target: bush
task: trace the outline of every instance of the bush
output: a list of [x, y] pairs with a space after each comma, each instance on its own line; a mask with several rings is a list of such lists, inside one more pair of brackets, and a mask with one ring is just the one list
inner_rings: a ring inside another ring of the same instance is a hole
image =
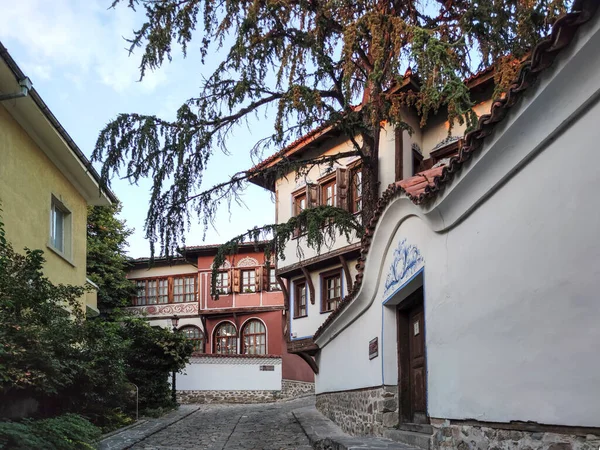
[[0, 449], [28, 450], [33, 449], [64, 450], [77, 449], [94, 449], [93, 443], [100, 437], [100, 430], [84, 418], [74, 414], [67, 414], [56, 418], [33, 421], [29, 419], [18, 422], [0, 422]]

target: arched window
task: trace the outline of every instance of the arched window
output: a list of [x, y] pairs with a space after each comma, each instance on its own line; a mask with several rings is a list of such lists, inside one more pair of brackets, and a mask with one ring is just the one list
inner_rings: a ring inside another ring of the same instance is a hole
[[242, 354], [253, 354], [262, 355], [266, 354], [266, 330], [264, 324], [258, 320], [254, 319], [247, 322], [244, 327], [242, 333]]
[[178, 330], [183, 333], [188, 339], [192, 341], [194, 352], [199, 352], [204, 353], [204, 335], [202, 331], [198, 327], [194, 326], [184, 326]]
[[235, 326], [229, 322], [222, 322], [217, 328], [215, 332], [214, 345], [214, 352], [218, 354], [237, 354], [237, 335]]

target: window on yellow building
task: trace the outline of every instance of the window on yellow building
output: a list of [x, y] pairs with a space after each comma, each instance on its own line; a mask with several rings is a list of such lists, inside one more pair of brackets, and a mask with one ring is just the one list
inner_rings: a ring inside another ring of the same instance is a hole
[[50, 234], [50, 240], [49, 244], [51, 248], [67, 257], [70, 257], [71, 251], [71, 214], [64, 204], [52, 195], [51, 201]]

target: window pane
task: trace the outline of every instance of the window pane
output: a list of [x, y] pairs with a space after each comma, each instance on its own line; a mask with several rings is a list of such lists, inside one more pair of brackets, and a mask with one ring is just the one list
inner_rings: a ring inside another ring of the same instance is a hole
[[226, 322], [219, 325], [215, 334], [215, 353], [224, 354], [237, 354], [237, 343], [236, 328], [230, 323]]
[[166, 279], [161, 279], [158, 283], [158, 302], [159, 304], [163, 304], [168, 303], [168, 280]]
[[149, 280], [148, 283], [148, 291], [147, 289], [148, 295], [147, 304], [156, 304], [157, 302], [157, 281], [155, 280]]
[[183, 302], [184, 300], [184, 279], [180, 277], [178, 277], [173, 279], [173, 302], [178, 303]]
[[252, 270], [246, 270], [242, 271], [242, 292], [254, 292], [256, 291], [255, 280], [255, 271], [254, 269]]
[[52, 231], [51, 242], [53, 247], [60, 251], [64, 251], [64, 213], [55, 206], [57, 205], [52, 205]]
[[135, 303], [137, 305], [145, 305], [146, 303], [146, 282], [144, 281], [137, 281], [136, 283], [137, 291], [137, 295]]
[[243, 332], [243, 350], [244, 354], [266, 354], [266, 330], [262, 322], [258, 320], [250, 320], [245, 326]]
[[185, 280], [185, 301], [187, 302], [191, 302], [195, 301], [195, 281], [194, 277], [186, 277]]
[[186, 337], [192, 341], [193, 347], [194, 352], [204, 352], [204, 336], [200, 329], [194, 326], [188, 326], [180, 329], [180, 332], [184, 333]]

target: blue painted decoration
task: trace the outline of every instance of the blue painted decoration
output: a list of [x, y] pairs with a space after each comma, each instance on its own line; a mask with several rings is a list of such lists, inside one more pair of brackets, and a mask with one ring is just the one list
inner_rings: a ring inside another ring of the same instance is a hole
[[384, 286], [384, 300], [390, 295], [394, 293], [417, 272], [423, 268], [424, 264], [424, 260], [417, 247], [407, 243], [406, 239], [402, 239], [399, 243], [397, 248], [394, 252], [393, 256], [394, 258], [387, 275]]

